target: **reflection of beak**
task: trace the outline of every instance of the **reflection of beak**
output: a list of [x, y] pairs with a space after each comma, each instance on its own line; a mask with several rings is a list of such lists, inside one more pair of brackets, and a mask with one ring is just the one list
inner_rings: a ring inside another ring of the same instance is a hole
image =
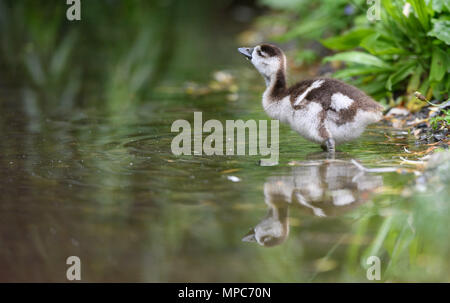
[[251, 229], [242, 239], [243, 242], [256, 242], [256, 239], [254, 229]]
[[240, 47], [242, 48], [238, 48], [238, 51], [242, 54], [249, 60], [253, 59], [252, 58], [253, 48]]

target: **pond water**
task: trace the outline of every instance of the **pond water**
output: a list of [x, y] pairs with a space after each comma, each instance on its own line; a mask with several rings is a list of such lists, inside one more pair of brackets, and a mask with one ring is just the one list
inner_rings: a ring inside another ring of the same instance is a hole
[[[1, 110], [8, 123], [2, 125], [0, 167], [1, 180], [0, 231], [0, 281], [65, 281], [66, 258], [73, 255], [81, 257], [83, 281], [367, 281], [364, 260], [368, 255], [379, 255], [385, 281], [436, 281], [448, 278], [448, 244], [447, 231], [448, 207], [444, 205], [442, 193], [421, 199], [412, 194], [415, 176], [409, 172], [365, 173], [349, 161], [354, 158], [369, 167], [400, 166], [398, 157], [406, 143], [413, 146], [413, 141], [401, 132], [377, 126], [368, 129], [360, 140], [342, 146], [336, 160], [327, 160], [319, 147], [302, 139], [283, 125], [280, 134], [280, 166], [260, 167], [257, 156], [173, 156], [169, 146], [175, 134], [170, 132], [171, 123], [180, 117], [192, 121], [194, 111], [203, 111], [204, 116], [224, 120], [228, 118], [264, 118], [257, 93], [250, 92], [237, 102], [228, 102], [223, 94], [200, 98], [178, 98], [155, 100], [123, 113], [105, 116], [94, 109], [78, 110], [68, 115], [53, 116], [39, 121], [29, 121], [11, 104]], [[240, 182], [232, 182], [228, 176], [236, 176]]]
[[[381, 262], [381, 281], [450, 281], [449, 241], [448, 172], [440, 177], [431, 175], [418, 191], [414, 165], [401, 164], [400, 156], [418, 160], [403, 150], [424, 151], [427, 147], [415, 146], [413, 137], [403, 130], [390, 129], [380, 124], [370, 127], [359, 140], [340, 146], [336, 159], [328, 159], [318, 146], [301, 138], [287, 126], [280, 126], [280, 164], [264, 168], [258, 164], [261, 156], [174, 156], [171, 151], [171, 124], [178, 119], [194, 120], [194, 112], [202, 112], [204, 120], [268, 119], [259, 105], [264, 82], [237, 52], [234, 38], [239, 31], [212, 17], [206, 27], [202, 17], [208, 9], [199, 4], [197, 15], [185, 9], [180, 22], [161, 29], [164, 38], [177, 40], [174, 58], [167, 50], [175, 46], [162, 43], [160, 55], [148, 51], [159, 48], [152, 41], [154, 26], [143, 21], [132, 26], [149, 29], [123, 40], [124, 23], [115, 28], [93, 10], [82, 19], [95, 21], [81, 24], [82, 35], [67, 35], [52, 58], [50, 48], [55, 27], [51, 19], [30, 18], [36, 24], [27, 35], [39, 42], [14, 51], [12, 39], [25, 36], [21, 18], [11, 20], [9, 32], [0, 31], [0, 37], [10, 49], [9, 56], [0, 57], [0, 205], [0, 282], [66, 282], [66, 258], [77, 255], [81, 261], [81, 279], [87, 282], [366, 282], [367, 257], [378, 256]], [[195, 81], [206, 87], [214, 71], [226, 69], [234, 75], [237, 91], [232, 96], [219, 90], [202, 96], [185, 92], [186, 82]], [[396, 167], [399, 171], [379, 173], [359, 170], [352, 159], [369, 168]], [[156, 81], [146, 73], [155, 65], [166, 73], [163, 81]], [[158, 11], [152, 8], [152, 17], [138, 19], [161, 24]], [[149, 94], [139, 94], [148, 82], [155, 83]], [[114, 8], [115, 2], [107, 1], [98, 12]], [[173, 9], [162, 3], [160, 9], [167, 13]], [[76, 39], [84, 39], [81, 47], [74, 47]], [[114, 12], [121, 16], [133, 7]], [[8, 13], [3, 16], [20, 17], [20, 9], [17, 14]], [[142, 11], [137, 5], [134, 14], [139, 17]], [[217, 32], [205, 34], [197, 28]]]

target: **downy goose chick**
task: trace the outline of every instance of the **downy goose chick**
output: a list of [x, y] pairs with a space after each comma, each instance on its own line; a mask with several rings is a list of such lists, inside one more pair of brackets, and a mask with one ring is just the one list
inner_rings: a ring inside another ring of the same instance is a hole
[[238, 49], [255, 67], [263, 77], [267, 87], [263, 95], [262, 102], [263, 108], [270, 117], [289, 124], [294, 130], [307, 139], [320, 144], [323, 148], [332, 153], [335, 151], [335, 145], [355, 139], [361, 135], [368, 124], [378, 122], [382, 117], [383, 107], [356, 87], [334, 79], [322, 78], [301, 81], [288, 88], [286, 84], [286, 58], [282, 50], [276, 46], [269, 44], [262, 44], [253, 48], [243, 47]]

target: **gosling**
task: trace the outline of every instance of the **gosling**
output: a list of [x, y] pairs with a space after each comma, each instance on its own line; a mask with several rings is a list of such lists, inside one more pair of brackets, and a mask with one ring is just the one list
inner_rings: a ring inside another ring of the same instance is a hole
[[291, 128], [307, 139], [321, 145], [323, 149], [331, 153], [335, 152], [336, 145], [356, 139], [363, 133], [367, 125], [378, 122], [382, 117], [383, 107], [357, 88], [336, 79], [320, 78], [300, 81], [288, 88], [286, 84], [286, 58], [282, 50], [276, 46], [269, 44], [262, 44], [253, 48], [243, 47], [238, 49], [255, 67], [265, 80], [266, 86], [262, 99], [262, 104], [265, 111], [271, 118], [280, 120], [281, 122], [289, 124]]

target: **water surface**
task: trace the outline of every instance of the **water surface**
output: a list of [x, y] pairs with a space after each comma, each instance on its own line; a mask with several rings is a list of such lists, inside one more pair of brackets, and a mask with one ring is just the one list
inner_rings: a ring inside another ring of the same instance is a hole
[[[175, 134], [170, 132], [171, 122], [181, 118], [193, 121], [193, 111], [203, 111], [205, 118], [230, 119], [264, 118], [257, 93], [250, 92], [237, 102], [228, 102], [223, 94], [200, 98], [179, 98], [156, 100], [122, 113], [105, 115], [93, 108], [75, 111], [69, 115], [57, 115], [33, 121], [25, 117], [10, 104], [6, 103], [8, 111], [2, 110], [1, 147], [0, 277], [1, 281], [65, 281], [66, 258], [73, 255], [81, 257], [83, 281], [367, 281], [363, 261], [370, 252], [381, 257], [383, 271], [389, 269], [388, 281], [438, 281], [446, 278], [448, 239], [440, 224], [446, 224], [448, 209], [440, 195], [420, 200], [404, 191], [414, 191], [414, 173], [364, 173], [349, 161], [353, 158], [370, 167], [400, 167], [398, 157], [406, 143], [414, 149], [413, 140], [403, 133], [379, 125], [368, 129], [360, 140], [342, 146], [336, 160], [328, 160], [317, 145], [305, 141], [283, 125], [280, 134], [280, 166], [262, 167], [258, 165], [259, 156], [173, 156], [169, 146]], [[238, 177], [240, 182], [232, 182], [228, 176]]]

